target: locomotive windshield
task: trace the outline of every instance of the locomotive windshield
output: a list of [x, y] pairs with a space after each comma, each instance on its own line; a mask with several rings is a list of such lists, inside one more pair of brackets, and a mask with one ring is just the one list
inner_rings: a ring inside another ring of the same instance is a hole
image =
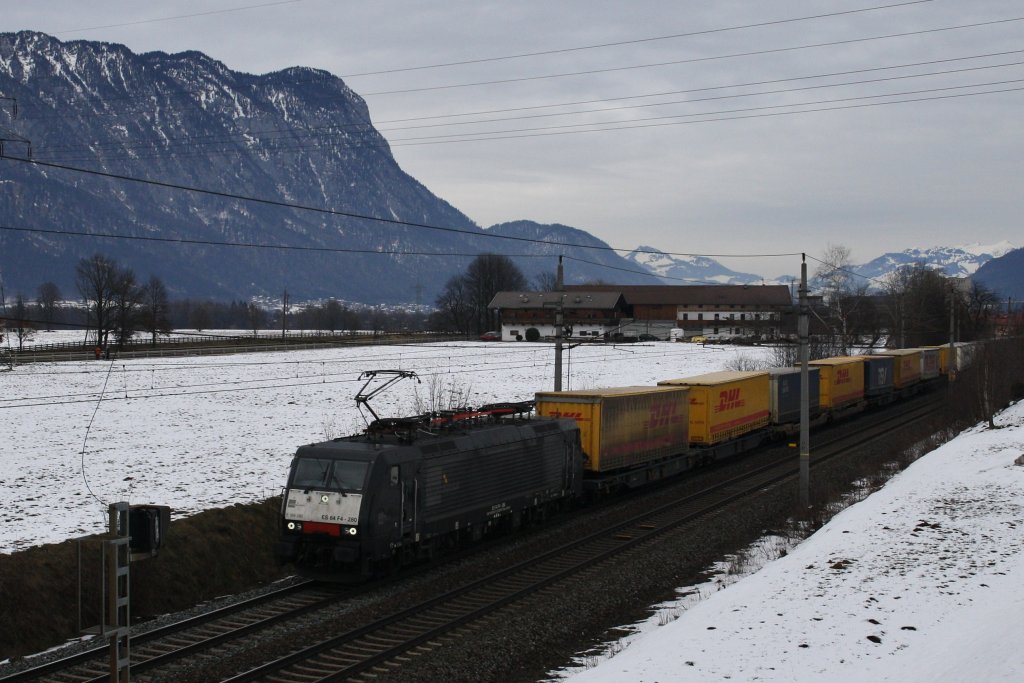
[[291, 484], [292, 488], [327, 490], [338, 490], [362, 492], [369, 462], [339, 460], [305, 457], [301, 457], [296, 459]]

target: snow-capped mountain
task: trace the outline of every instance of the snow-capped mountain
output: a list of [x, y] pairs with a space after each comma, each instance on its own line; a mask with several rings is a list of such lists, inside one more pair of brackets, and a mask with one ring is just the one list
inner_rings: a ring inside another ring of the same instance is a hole
[[749, 284], [766, 282], [762, 276], [737, 272], [727, 268], [713, 259], [701, 256], [672, 256], [650, 246], [639, 246], [624, 257], [660, 278], [664, 284], [686, 285], [691, 284]]
[[[529, 258], [511, 257], [527, 275], [556, 271], [558, 255], [576, 256], [570, 280], [652, 281], [616, 254], [566, 245], [598, 243], [591, 235], [565, 227], [518, 223], [484, 229], [402, 170], [392, 155], [387, 140], [374, 128], [366, 102], [339, 78], [325, 71], [300, 67], [259, 75], [237, 72], [199, 52], [135, 54], [123, 45], [90, 41], [62, 41], [40, 32], [0, 33], [0, 138], [9, 157], [28, 157], [28, 148], [18, 138], [31, 142], [31, 159], [0, 159], [0, 273], [8, 292], [30, 294], [45, 281], [55, 282], [67, 296], [75, 292], [75, 265], [98, 252], [133, 270], [141, 282], [156, 274], [174, 296], [244, 299], [261, 296], [278, 297], [286, 290], [294, 301], [327, 297], [367, 304], [433, 301], [451, 275], [463, 272], [469, 260], [461, 254], [532, 251]], [[532, 253], [542, 246], [528, 241], [538, 230], [560, 249]], [[528, 240], [486, 239], [491, 235], [520, 233]], [[161, 183], [132, 182], [118, 175]]]
[[1018, 303], [1014, 310], [1019, 310], [1019, 304], [1024, 298], [1024, 249], [1017, 249], [992, 259], [979, 268], [973, 279], [995, 292], [1001, 297], [1010, 298]]
[[879, 279], [900, 268], [920, 263], [927, 267], [942, 271], [946, 276], [964, 278], [972, 276], [983, 264], [1018, 248], [1008, 241], [1002, 241], [995, 244], [985, 245], [975, 243], [958, 246], [938, 246], [925, 249], [911, 248], [898, 252], [890, 252], [878, 257], [867, 263], [854, 268], [855, 272], [868, 278]]

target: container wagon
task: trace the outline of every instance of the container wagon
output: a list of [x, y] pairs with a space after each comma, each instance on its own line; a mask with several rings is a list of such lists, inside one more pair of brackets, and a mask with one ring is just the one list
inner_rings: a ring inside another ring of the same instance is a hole
[[588, 489], [602, 491], [624, 486], [632, 487], [685, 470], [694, 465], [689, 456], [688, 389], [681, 387], [630, 386], [617, 388], [555, 392], [538, 392], [535, 396], [535, 410], [540, 417], [572, 418], [579, 427], [581, 444], [585, 457], [585, 484]]
[[[769, 401], [772, 425], [781, 426], [799, 424], [801, 397], [801, 368], [775, 368], [769, 370], [770, 392]], [[814, 419], [820, 412], [819, 394], [820, 368], [808, 367], [808, 394], [809, 418]]]
[[941, 373], [941, 350], [937, 347], [922, 347], [917, 349], [911, 349], [920, 352], [920, 381], [926, 381], [938, 378]]
[[898, 392], [906, 393], [921, 380], [921, 349], [889, 349], [881, 351], [877, 351], [874, 355], [894, 357], [894, 389]]
[[812, 361], [808, 364], [819, 368], [821, 372], [820, 389], [820, 401], [822, 408], [834, 416], [839, 412], [854, 408], [863, 403], [864, 397], [864, 382], [863, 357], [841, 356]]
[[710, 446], [737, 438], [768, 426], [770, 418], [769, 374], [765, 372], [722, 371], [691, 377], [659, 381], [659, 386], [681, 386], [689, 388], [689, 439], [692, 446]]
[[864, 372], [864, 397], [873, 405], [880, 405], [888, 402], [892, 399], [895, 377], [895, 359], [891, 356], [862, 356]]

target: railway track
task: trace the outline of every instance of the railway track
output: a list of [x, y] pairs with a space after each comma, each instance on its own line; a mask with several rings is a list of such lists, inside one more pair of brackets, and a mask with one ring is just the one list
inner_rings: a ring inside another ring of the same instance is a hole
[[[370, 680], [400, 668], [415, 657], [484, 626], [502, 610], [528, 598], [536, 596], [621, 554], [640, 550], [646, 544], [741, 499], [800, 475], [793, 464], [773, 463], [722, 482], [703, 491], [645, 512], [631, 519], [421, 603], [303, 649], [229, 679], [227, 683]], [[812, 467], [882, 437], [905, 422], [929, 415], [938, 403], [937, 399], [881, 419], [856, 435], [817, 442]]]
[[[319, 681], [368, 680], [402, 668], [420, 655], [483, 628], [503, 610], [523, 603], [614, 558], [642, 550], [644, 546], [730, 504], [799, 475], [793, 457], [785, 461], [762, 465], [579, 539], [425, 601], [387, 615], [225, 680], [234, 683], [253, 681]], [[219, 647], [243, 647], [247, 640], [265, 637], [267, 629], [336, 604], [348, 596], [334, 589], [302, 584], [132, 637], [131, 664], [133, 678], [173, 680], [176, 666], [199, 653], [207, 654]], [[812, 468], [845, 452], [882, 438], [909, 420], [915, 420], [932, 412], [942, 399], [930, 397], [875, 415], [872, 423], [852, 435], [818, 437], [813, 443]], [[105, 646], [1, 679], [5, 683], [34, 680], [52, 683], [95, 682], [110, 680]]]
[[[303, 582], [137, 635], [131, 637], [131, 668], [133, 675], [172, 665], [176, 662], [235, 639], [316, 610], [344, 598], [336, 589], [316, 585], [312, 582]], [[110, 680], [107, 646], [101, 646], [0, 679], [4, 683], [39, 681], [50, 683], [97, 683]]]

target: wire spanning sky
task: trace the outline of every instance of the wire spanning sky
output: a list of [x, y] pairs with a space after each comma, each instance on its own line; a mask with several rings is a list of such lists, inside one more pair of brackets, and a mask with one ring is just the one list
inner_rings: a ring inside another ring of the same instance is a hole
[[[1020, 182], [1024, 149], [1024, 6], [1011, 0], [791, 0], [769, 3], [753, 0], [642, 0], [630, 3], [584, 1], [339, 3], [329, 0], [200, 0], [149, 4], [115, 0], [6, 3], [1, 31], [40, 30], [65, 41], [80, 39], [123, 43], [135, 52], [199, 50], [237, 71], [262, 73], [303, 65], [335, 73], [364, 98], [403, 169], [483, 226], [519, 219], [561, 223], [584, 229], [615, 246], [649, 245], [668, 252], [732, 253], [824, 252], [829, 243], [847, 245], [858, 263], [902, 248], [1023, 241], [1019, 224], [1024, 208]], [[734, 269], [771, 276], [797, 272], [794, 260], [717, 259]]]

